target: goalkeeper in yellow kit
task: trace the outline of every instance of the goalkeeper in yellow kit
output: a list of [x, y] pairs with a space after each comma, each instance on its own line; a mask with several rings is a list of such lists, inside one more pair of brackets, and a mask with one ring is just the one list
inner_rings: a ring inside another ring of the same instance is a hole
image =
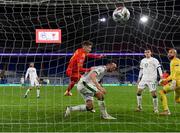
[[160, 90], [160, 95], [162, 103], [163, 109], [164, 111], [159, 114], [162, 115], [169, 115], [171, 114], [169, 109], [168, 106], [166, 94], [170, 92], [175, 92], [175, 101], [176, 103], [180, 103], [180, 59], [178, 58], [177, 57], [177, 51], [174, 49], [170, 49], [168, 53], [168, 57], [171, 61], [170, 62], [170, 76], [165, 79], [161, 80], [160, 83], [161, 84], [163, 84], [163, 82], [170, 82], [164, 86], [162, 90]]

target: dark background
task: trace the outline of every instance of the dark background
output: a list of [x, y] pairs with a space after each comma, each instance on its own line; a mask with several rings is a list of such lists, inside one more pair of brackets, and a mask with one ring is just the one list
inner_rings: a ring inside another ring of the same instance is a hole
[[[138, 1], [121, 3], [122, 2], [116, 0], [112, 1], [107, 0], [95, 1], [91, 0], [81, 1], [74, 0], [74, 1], [67, 0], [60, 1], [54, 0], [39, 3], [35, 0], [30, 3], [26, 0], [20, 2], [16, 0], [14, 1], [5, 1], [0, 4], [0, 53], [66, 53], [73, 52], [80, 47], [80, 43], [84, 40], [91, 40], [94, 44], [92, 52], [120, 52], [141, 53], [147, 48], [151, 48], [155, 56], [162, 63], [163, 69], [169, 69], [169, 62], [166, 56], [168, 49], [174, 47], [179, 51], [180, 45], [180, 2], [177, 0], [142, 1]], [[0, 56], [1, 70], [6, 63], [8, 70], [23, 74], [26, 70], [29, 62], [35, 62], [38, 72], [42, 71], [41, 76], [65, 76], [65, 72], [70, 56]], [[85, 67], [104, 64], [110, 59], [116, 60], [118, 62], [119, 70], [123, 73], [124, 79], [121, 80], [128, 80], [132, 81], [136, 80], [138, 73], [138, 67], [140, 60], [144, 57], [140, 56], [109, 56], [102, 60], [98, 60], [88, 59]], [[53, 29], [62, 29], [62, 44], [59, 45], [55, 44], [40, 44], [37, 46], [35, 42], [35, 29], [42, 29], [40, 28]], [[115, 23], [112, 19], [113, 10], [117, 7], [122, 5], [126, 6], [129, 10], [131, 14], [130, 20], [124, 24]], [[145, 15], [149, 16], [149, 21], [145, 24], [139, 23], [140, 15]], [[104, 16], [107, 20], [106, 22], [101, 22], [98, 20]]]

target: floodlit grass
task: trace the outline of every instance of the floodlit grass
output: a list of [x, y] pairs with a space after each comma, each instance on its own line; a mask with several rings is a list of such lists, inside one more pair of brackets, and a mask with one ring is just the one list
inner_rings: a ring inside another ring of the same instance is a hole
[[[23, 96], [26, 90], [22, 88], [18, 87], [1, 87], [0, 90], [0, 131], [7, 132], [15, 131], [22, 132], [41, 132], [39, 131], [48, 132], [113, 132], [111, 131], [118, 132], [122, 131], [125, 132], [139, 132], [143, 131], [146, 132], [153, 131], [151, 132], [170, 131], [180, 131], [180, 105], [175, 105], [173, 99], [173, 93], [168, 95], [168, 99], [170, 107], [172, 114], [171, 116], [164, 117], [153, 114], [152, 99], [148, 90], [145, 91], [143, 95], [143, 112], [134, 112], [136, 105], [136, 87], [107, 87], [107, 93], [105, 99], [107, 107], [108, 113], [117, 118], [117, 120], [105, 120], [101, 119], [98, 106], [96, 100], [94, 101], [95, 105], [96, 113], [84, 112], [73, 112], [69, 118], [64, 118], [64, 113], [66, 106], [73, 105], [83, 104], [84, 102], [80, 95], [77, 93], [75, 88], [74, 88], [72, 97], [67, 97], [63, 96], [64, 91], [66, 87], [57, 87], [53, 86], [51, 87], [41, 87], [41, 98], [39, 99], [36, 98], [36, 90], [32, 90], [29, 95], [27, 99], [24, 99]], [[162, 112], [161, 103], [159, 99], [159, 107]]]

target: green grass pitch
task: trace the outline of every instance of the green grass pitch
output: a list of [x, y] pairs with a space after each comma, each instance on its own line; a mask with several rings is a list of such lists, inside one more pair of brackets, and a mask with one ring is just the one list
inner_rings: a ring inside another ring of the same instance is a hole
[[[107, 93], [105, 99], [107, 107], [108, 113], [117, 118], [117, 120], [102, 120], [100, 115], [96, 100], [95, 101], [95, 105], [96, 113], [84, 112], [73, 112], [69, 118], [64, 118], [65, 107], [71, 105], [83, 104], [85, 102], [83, 100], [77, 92], [75, 88], [73, 90], [73, 97], [67, 97], [63, 96], [64, 91], [66, 87], [57, 87], [54, 86], [50, 87], [41, 87], [41, 98], [37, 99], [35, 90], [31, 91], [29, 97], [26, 99], [22, 98], [25, 92], [25, 89], [18, 87], [0, 87], [0, 131], [3, 132], [42, 132], [40, 131], [47, 132], [121, 132], [119, 131], [128, 132], [146, 132], [153, 131], [151, 132], [176, 131], [180, 131], [180, 105], [175, 104], [173, 100], [173, 93], [168, 95], [168, 99], [170, 107], [172, 114], [171, 116], [164, 117], [153, 114], [152, 107], [152, 99], [148, 90], [145, 91], [143, 97], [143, 112], [138, 113], [134, 112], [136, 105], [136, 87], [107, 87]], [[159, 107], [162, 112], [162, 108], [159, 99]]]

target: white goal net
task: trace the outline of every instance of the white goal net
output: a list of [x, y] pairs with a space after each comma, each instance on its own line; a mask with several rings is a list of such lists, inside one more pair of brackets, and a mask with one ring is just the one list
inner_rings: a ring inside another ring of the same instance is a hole
[[[175, 115], [171, 118], [163, 118], [155, 117], [150, 113], [151, 109], [151, 97], [145, 91], [146, 101], [145, 109], [146, 113], [136, 115], [133, 110], [136, 106], [136, 94], [135, 89], [138, 76], [140, 60], [143, 58], [145, 49], [151, 49], [154, 55], [161, 63], [163, 70], [169, 70], [169, 61], [167, 57], [167, 53], [168, 49], [173, 48], [180, 50], [180, 9], [180, 4], [178, 0], [84, 0], [0, 0], [0, 86], [2, 86], [0, 91], [2, 99], [0, 102], [0, 131], [55, 131], [84, 131], [82, 132], [95, 131], [106, 132], [115, 131], [178, 131], [179, 127], [178, 116], [177, 110], [180, 108], [175, 108]], [[92, 53], [107, 55], [102, 59], [86, 59], [84, 67], [88, 68], [99, 65], [104, 65], [110, 60], [115, 60], [118, 66], [118, 71], [104, 76], [103, 83], [110, 91], [112, 97], [118, 97], [113, 100], [109, 98], [107, 102], [110, 112], [119, 118], [115, 121], [101, 121], [98, 110], [95, 114], [80, 114], [73, 116], [69, 119], [63, 119], [63, 113], [66, 106], [83, 102], [82, 98], [78, 95], [74, 88], [72, 97], [64, 97], [63, 95], [66, 88], [69, 83], [69, 79], [65, 72], [70, 58], [77, 48], [81, 48], [81, 43], [85, 40], [93, 41], [93, 46]], [[19, 89], [21, 86], [21, 78], [24, 77], [30, 62], [34, 62], [39, 77], [42, 85], [41, 96], [38, 100], [33, 96], [35, 92], [34, 89], [26, 101], [22, 96], [25, 92], [24, 88]], [[48, 43], [36, 43], [36, 29], [61, 29], [62, 35], [62, 44]], [[124, 24], [119, 24], [112, 20], [112, 14], [115, 8], [121, 6], [125, 6], [130, 12], [130, 19]], [[122, 87], [122, 99], [113, 91], [116, 89], [121, 92]], [[129, 100], [129, 106], [121, 103], [124, 99]], [[171, 122], [176, 122], [174, 130], [171, 126]], [[146, 17], [147, 20], [143, 21], [141, 17]], [[174, 108], [173, 100], [170, 107]], [[143, 126], [150, 127], [146, 130]], [[164, 124], [164, 120], [170, 121]], [[133, 91], [127, 89], [130, 87]], [[157, 124], [156, 128], [152, 128]]]

